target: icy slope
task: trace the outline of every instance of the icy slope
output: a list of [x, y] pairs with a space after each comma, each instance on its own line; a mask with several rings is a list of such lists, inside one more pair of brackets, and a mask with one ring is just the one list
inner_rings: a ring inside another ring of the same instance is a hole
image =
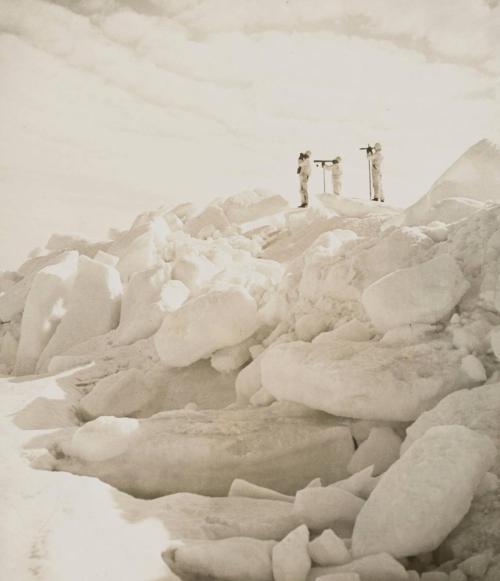
[[[244, 580], [249, 569], [257, 581], [304, 580], [339, 574], [363, 581], [411, 581], [418, 573], [442, 572], [451, 581], [465, 571], [498, 570], [498, 460], [495, 414], [500, 407], [499, 370], [500, 302], [500, 203], [468, 204], [449, 197], [427, 211], [424, 225], [396, 226], [395, 210], [360, 200], [329, 208], [287, 209], [278, 195], [256, 192], [218, 201], [199, 211], [189, 204], [139, 214], [128, 230], [113, 233], [113, 240], [91, 243], [76, 237], [53, 237], [42, 255], [0, 276], [0, 365], [9, 378], [1, 379], [3, 491], [1, 533], [9, 559], [7, 578], [52, 580], [103, 578], [125, 580], [195, 578]], [[46, 373], [36, 376], [20, 375], [37, 369]], [[123, 556], [135, 551], [130, 567]], [[20, 535], [18, 522], [29, 523]], [[107, 552], [106, 535], [114, 536]], [[65, 552], [56, 550], [64, 538]]]
[[446, 198], [463, 197], [485, 201], [497, 196], [500, 188], [500, 146], [489, 140], [483, 139], [468, 149], [433, 185], [427, 197], [433, 204]]
[[476, 200], [484, 202], [490, 200], [498, 200], [500, 196], [500, 149], [499, 145], [487, 139], [483, 139], [468, 149], [433, 185], [428, 193], [404, 212], [404, 223], [408, 225], [421, 224], [431, 220], [429, 212], [432, 207], [449, 199], [456, 199], [448, 203], [448, 212], [433, 212], [433, 219], [439, 220], [443, 217], [455, 214], [455, 219], [459, 219], [479, 207], [471, 201]]

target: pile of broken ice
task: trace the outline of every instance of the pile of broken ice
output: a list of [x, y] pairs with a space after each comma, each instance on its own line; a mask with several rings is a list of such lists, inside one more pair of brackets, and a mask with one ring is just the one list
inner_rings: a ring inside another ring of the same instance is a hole
[[[215, 203], [199, 213], [189, 204], [140, 215], [127, 232], [113, 232], [113, 240], [95, 243], [69, 237], [52, 237], [45, 252], [0, 277], [1, 362], [4, 372], [13, 374], [56, 373], [76, 367], [81, 386], [74, 428], [63, 431], [45, 460], [47, 468], [96, 477], [136, 497], [154, 499], [180, 492], [217, 497], [231, 506], [249, 506], [237, 526], [227, 527], [222, 518], [187, 538], [174, 539], [162, 555], [167, 566], [181, 578], [238, 581], [436, 581], [493, 580], [499, 571], [498, 536], [475, 536], [474, 512], [498, 505], [496, 444], [500, 441], [500, 376], [500, 205], [492, 202], [468, 204], [454, 197], [445, 201], [453, 220], [445, 224], [441, 201], [426, 211], [425, 225], [395, 225], [393, 211], [372, 213], [369, 204], [359, 201], [343, 216], [342, 209], [289, 211], [283, 198], [255, 191]], [[434, 206], [440, 222], [431, 220]]]

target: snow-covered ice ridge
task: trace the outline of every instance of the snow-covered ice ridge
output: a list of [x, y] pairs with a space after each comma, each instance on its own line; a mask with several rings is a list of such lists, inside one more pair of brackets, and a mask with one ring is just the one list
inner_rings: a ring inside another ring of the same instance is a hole
[[111, 231], [109, 240], [97, 242], [57, 234], [17, 270], [0, 275], [0, 405], [4, 418], [1, 425], [0, 578], [52, 581], [94, 580], [335, 581], [498, 581], [500, 577], [500, 458], [496, 456], [500, 437], [500, 154], [489, 142], [480, 142], [456, 162], [419, 205], [404, 211], [365, 201], [322, 196], [323, 206], [301, 210], [291, 209], [281, 196], [262, 191], [245, 192], [199, 210], [189, 203], [140, 214], [127, 232]]

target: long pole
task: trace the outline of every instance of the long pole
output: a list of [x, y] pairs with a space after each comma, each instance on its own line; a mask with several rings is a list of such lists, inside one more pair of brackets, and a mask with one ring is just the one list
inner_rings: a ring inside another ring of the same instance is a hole
[[323, 162], [322, 166], [323, 172], [323, 181], [324, 189], [324, 193], [326, 193], [326, 189], [325, 172], [325, 166]]
[[363, 147], [359, 149], [361, 150], [365, 150], [366, 152], [368, 165], [369, 187], [369, 196], [370, 202], [373, 198], [372, 197], [372, 170], [370, 157], [371, 147], [369, 144], [368, 147]]
[[371, 161], [369, 156], [367, 152], [368, 167], [369, 181], [369, 196], [370, 202], [373, 198], [372, 193], [372, 180]]

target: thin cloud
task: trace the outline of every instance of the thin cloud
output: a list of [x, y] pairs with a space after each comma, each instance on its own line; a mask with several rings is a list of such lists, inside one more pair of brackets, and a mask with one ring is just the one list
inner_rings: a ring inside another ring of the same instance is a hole
[[396, 6], [391, 0], [360, 0], [353, 2], [346, 0], [317, 0], [307, 3], [300, 0], [290, 0], [286, 2], [270, 2], [266, 0], [204, 0], [178, 14], [177, 20], [200, 35], [234, 31], [249, 33], [271, 30], [281, 30], [291, 32], [328, 30], [365, 38], [383, 38], [401, 47], [412, 48], [435, 60], [476, 66], [493, 72], [498, 71], [500, 10], [497, 5], [491, 7], [478, 0], [419, 0], [399, 0]]

